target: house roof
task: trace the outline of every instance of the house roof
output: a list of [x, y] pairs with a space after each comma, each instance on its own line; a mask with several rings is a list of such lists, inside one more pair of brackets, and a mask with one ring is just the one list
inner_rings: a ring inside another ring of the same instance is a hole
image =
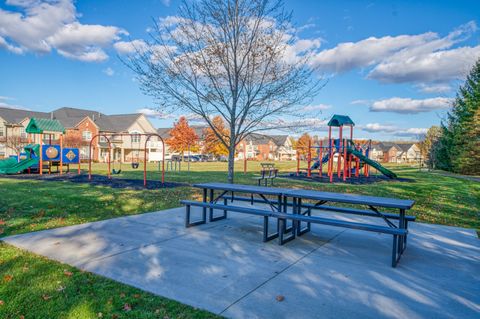
[[202, 138], [204, 135], [204, 130], [208, 128], [210, 126], [202, 125], [194, 125], [190, 126], [195, 130], [196, 135], [200, 138]]
[[287, 142], [289, 135], [270, 135], [270, 137], [277, 146], [283, 146]]
[[328, 123], [328, 127], [329, 126], [339, 127], [345, 125], [350, 125], [354, 126], [355, 125], [354, 123], [349, 116], [343, 115], [339, 115], [335, 114], [330, 120]]
[[396, 144], [400, 147], [402, 151], [406, 152], [414, 145], [416, 144], [414, 143], [398, 143]]
[[254, 144], [260, 145], [263, 144], [268, 144], [272, 139], [270, 136], [256, 133], [251, 133], [246, 136], [245, 140]]
[[30, 121], [27, 126], [25, 131], [28, 133], [38, 134], [50, 132], [54, 132], [65, 133], [65, 129], [63, 125], [57, 120], [46, 119], [40, 118], [31, 118]]
[[0, 107], [0, 117], [4, 119], [7, 123], [12, 124], [17, 124], [19, 123], [26, 118], [32, 118], [30, 117], [41, 118], [46, 118], [50, 119], [51, 118], [51, 114], [46, 112], [36, 112], [27, 110], [15, 109], [10, 108]]
[[[127, 131], [142, 114], [140, 113], [134, 113], [132, 114], [107, 115], [107, 121], [103, 122], [99, 122], [100, 131], [101, 130], [116, 132], [122, 132]], [[105, 127], [103, 129], [102, 125]]]
[[157, 132], [163, 139], [170, 137], [170, 132], [171, 128], [159, 128], [158, 127]]

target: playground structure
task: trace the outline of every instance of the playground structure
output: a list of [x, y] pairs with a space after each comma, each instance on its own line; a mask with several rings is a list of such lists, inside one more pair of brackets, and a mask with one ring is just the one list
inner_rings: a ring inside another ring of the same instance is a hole
[[[371, 149], [371, 140], [364, 144], [356, 143], [353, 139], [353, 128], [355, 124], [348, 116], [340, 115], [334, 115], [328, 123], [329, 131], [327, 143], [323, 146], [323, 141], [319, 141], [319, 145], [312, 145], [311, 140], [308, 141], [308, 145], [297, 147], [297, 163], [296, 176], [300, 176], [302, 172], [300, 166], [301, 158], [300, 149], [306, 154], [307, 169], [303, 169], [309, 178], [313, 177], [312, 171], [318, 170], [318, 177], [322, 178], [324, 169], [323, 167], [326, 163], [326, 177], [332, 182], [335, 173], [338, 179], [345, 181], [348, 178], [359, 178], [363, 169], [363, 177], [369, 177], [371, 166], [389, 178], [393, 179], [397, 178], [396, 174], [384, 167], [379, 163], [369, 158], [369, 154]], [[338, 127], [338, 138], [332, 138], [332, 127]], [[349, 139], [344, 138], [344, 127], [350, 127]], [[317, 150], [315, 161], [312, 156], [312, 150]]]
[[[59, 174], [63, 174], [63, 168], [65, 164], [69, 169], [69, 164], [78, 164], [78, 174], [80, 174], [80, 161], [79, 150], [76, 148], [63, 148], [63, 136], [65, 130], [61, 123], [56, 120], [32, 118], [24, 131], [28, 134], [27, 138], [28, 144], [24, 147], [24, 151], [17, 155], [0, 161], [0, 174], [15, 174], [25, 172], [31, 173], [35, 172], [42, 176], [45, 168], [45, 163], [50, 175], [51, 169], [55, 165]], [[52, 135], [59, 134], [59, 144], [52, 144]], [[44, 144], [44, 136], [48, 134], [48, 144]]]
[[[92, 145], [94, 140], [103, 137], [107, 142], [108, 147], [107, 168], [107, 176], [110, 180], [112, 174], [119, 174], [121, 171], [122, 159], [120, 159], [120, 170], [112, 170], [112, 144], [111, 139], [114, 135], [116, 138], [125, 136], [136, 137], [140, 137], [144, 136], [146, 137], [143, 150], [144, 154], [143, 163], [143, 183], [145, 188], [147, 185], [147, 171], [146, 167], [147, 161], [147, 145], [150, 140], [153, 136], [158, 137], [162, 144], [161, 171], [161, 181], [162, 185], [165, 184], [165, 144], [163, 138], [159, 134], [153, 133], [134, 133], [112, 134], [100, 133], [92, 137], [89, 143], [89, 150], [88, 163], [89, 167], [88, 172], [88, 179], [92, 181]], [[136, 157], [132, 158], [131, 164], [133, 169], [137, 169], [139, 166], [140, 157], [139, 159], [139, 151], [137, 148]]]

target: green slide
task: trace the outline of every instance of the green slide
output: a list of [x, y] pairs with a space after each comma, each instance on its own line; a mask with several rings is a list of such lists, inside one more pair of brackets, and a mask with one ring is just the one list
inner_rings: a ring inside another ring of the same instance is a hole
[[14, 174], [19, 173], [32, 166], [37, 165], [39, 161], [38, 158], [32, 158], [30, 159], [21, 160], [21, 161], [17, 163], [16, 161], [11, 165], [4, 167], [0, 167], [0, 174]]
[[17, 164], [17, 160], [14, 158], [8, 158], [6, 159], [0, 160], [0, 169], [11, 166]]
[[386, 176], [393, 179], [398, 177], [397, 176], [394, 172], [393, 172], [384, 167], [379, 163], [375, 161], [370, 159], [364, 155], [360, 152], [348, 146], [347, 151], [348, 153], [354, 155], [367, 164], [373, 167], [379, 171]]
[[[25, 170], [39, 163], [38, 157], [36, 158], [29, 158], [22, 160], [18, 161], [16, 159], [12, 158], [5, 159], [0, 161], [0, 174], [13, 174], [20, 173]], [[39, 144], [32, 144], [24, 147], [25, 151], [29, 154], [33, 153], [39, 155]], [[26, 155], [29, 156], [31, 155]]]

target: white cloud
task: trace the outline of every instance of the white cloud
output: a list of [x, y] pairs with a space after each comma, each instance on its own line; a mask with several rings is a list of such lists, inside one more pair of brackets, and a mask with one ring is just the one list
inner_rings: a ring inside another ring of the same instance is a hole
[[317, 105], [312, 105], [306, 106], [301, 110], [304, 111], [308, 112], [311, 111], [320, 111], [329, 109], [333, 106], [326, 104], [319, 104]]
[[444, 84], [440, 83], [436, 84], [429, 84], [421, 83], [416, 86], [416, 87], [420, 92], [429, 94], [434, 93], [446, 93], [452, 91], [452, 86], [448, 84]]
[[331, 49], [321, 51], [316, 54], [313, 60], [313, 65], [324, 71], [339, 73], [357, 69], [370, 68], [367, 78], [376, 80], [383, 83], [443, 83], [464, 77], [475, 62], [480, 56], [480, 45], [472, 46], [453, 47], [472, 37], [478, 28], [474, 20], [462, 25], [443, 37], [434, 32], [428, 32], [416, 35], [405, 35], [377, 37], [371, 37], [355, 42], [341, 43]]
[[108, 76], [112, 76], [116, 73], [115, 72], [112, 68], [109, 67], [105, 69], [101, 72], [105, 73]]
[[424, 134], [429, 130], [426, 128], [411, 128], [403, 129], [393, 125], [384, 124], [376, 123], [369, 123], [364, 126], [358, 126], [362, 130], [371, 133], [385, 133], [392, 134], [398, 136], [403, 136], [405, 137], [410, 136], [416, 136]]
[[450, 32], [447, 36], [430, 41], [417, 46], [407, 48], [396, 53], [380, 63], [368, 74], [368, 78], [377, 80], [381, 82], [388, 83], [423, 82], [444, 82], [456, 79], [463, 78], [476, 61], [480, 56], [480, 45], [472, 47], [464, 46], [465, 47], [451, 48], [455, 45], [471, 37], [478, 29], [475, 22], [472, 21]]
[[452, 99], [448, 98], [440, 97], [425, 99], [418, 99], [404, 98], [395, 97], [387, 99], [381, 100], [373, 102], [370, 107], [370, 111], [375, 112], [390, 112], [404, 114], [414, 114], [423, 112], [427, 112], [440, 109], [445, 109], [450, 107]]
[[103, 49], [110, 46], [113, 41], [119, 40], [121, 35], [127, 34], [127, 32], [117, 27], [109, 26], [82, 24], [78, 22], [76, 8], [71, 0], [48, 1], [10, 0], [6, 3], [17, 7], [17, 11], [9, 11], [0, 9], [0, 46], [10, 51], [18, 54], [28, 52], [40, 53], [44, 54], [56, 49], [59, 54], [65, 57], [90, 62], [96, 62], [106, 60], [108, 56]]
[[393, 53], [404, 48], [423, 44], [434, 39], [437, 34], [430, 32], [418, 35], [413, 35], [387, 36], [379, 38], [372, 37], [356, 42], [351, 42], [341, 43], [332, 49], [324, 50], [318, 53], [313, 60], [313, 65], [321, 69], [336, 72], [345, 72], [357, 68], [363, 68], [378, 63], [389, 56]]
[[173, 114], [162, 112], [158, 110], [151, 108], [142, 108], [137, 110], [137, 113], [141, 113], [148, 117], [152, 118], [163, 119], [170, 119], [175, 117]]
[[161, 0], [162, 4], [168, 7], [170, 6], [171, 2], [171, 0]]
[[140, 52], [144, 51], [148, 48], [148, 44], [145, 41], [137, 39], [138, 40], [128, 41], [121, 41], [114, 43], [113, 47], [118, 53], [123, 54], [129, 54], [137, 52], [137, 50]]
[[410, 128], [408, 129], [399, 131], [394, 135], [401, 136], [417, 136], [426, 134], [428, 130], [428, 128]]
[[379, 64], [369, 73], [368, 78], [377, 80], [384, 83], [428, 82], [443, 82], [463, 78], [468, 72], [480, 56], [480, 45], [475, 47], [464, 47], [448, 50], [419, 54], [411, 54], [407, 51], [397, 55], [386, 61]]
[[369, 123], [362, 127], [361, 128], [362, 130], [373, 133], [376, 132], [393, 132], [397, 130], [397, 127], [392, 125], [384, 125], [377, 123]]
[[12, 104], [8, 101], [13, 101], [17, 99], [11, 97], [5, 96], [0, 96], [0, 107], [15, 109], [23, 109], [25, 110], [28, 109], [20, 105]]

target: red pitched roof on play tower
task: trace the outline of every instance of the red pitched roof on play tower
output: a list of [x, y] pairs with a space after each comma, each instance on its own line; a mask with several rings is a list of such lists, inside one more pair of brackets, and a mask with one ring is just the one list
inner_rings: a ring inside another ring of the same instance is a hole
[[354, 123], [349, 116], [343, 115], [333, 115], [333, 116], [329, 122], [328, 121], [328, 126], [331, 126], [338, 127], [346, 125], [350, 125], [354, 126], [355, 125]]

